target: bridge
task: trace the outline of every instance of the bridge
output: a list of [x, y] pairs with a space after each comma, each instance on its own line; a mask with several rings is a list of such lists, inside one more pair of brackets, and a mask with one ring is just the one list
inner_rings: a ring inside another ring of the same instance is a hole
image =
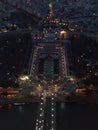
[[56, 130], [56, 105], [55, 96], [57, 96], [53, 93], [51, 93], [48, 97], [47, 94], [45, 91], [41, 93], [40, 101], [39, 104], [38, 113], [37, 117], [36, 122], [35, 130]]

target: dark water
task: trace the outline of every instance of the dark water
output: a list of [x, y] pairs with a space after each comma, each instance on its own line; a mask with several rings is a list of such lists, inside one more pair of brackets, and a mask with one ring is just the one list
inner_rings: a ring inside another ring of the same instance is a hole
[[62, 106], [62, 109], [60, 104], [57, 105], [57, 106], [57, 130], [98, 130], [98, 105], [86, 105], [88, 104], [84, 105], [83, 104], [79, 105], [73, 104]]
[[[88, 105], [66, 104], [68, 105], [60, 103], [58, 104], [57, 105], [57, 129], [55, 130], [98, 130], [98, 105]], [[10, 108], [6, 108], [0, 109], [0, 130], [36, 130], [33, 128], [35, 128], [34, 126], [37, 113], [37, 110], [38, 104], [36, 103], [32, 104], [23, 106], [14, 106]]]

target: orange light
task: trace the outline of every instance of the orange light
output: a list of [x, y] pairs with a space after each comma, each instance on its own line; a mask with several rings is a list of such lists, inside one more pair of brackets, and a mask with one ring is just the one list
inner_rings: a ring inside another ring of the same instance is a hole
[[61, 30], [63, 31], [60, 31], [60, 35], [64, 35], [65, 34], [66, 36], [67, 32], [65, 30]]
[[64, 30], [61, 30], [60, 33], [60, 37], [66, 38], [67, 34], [68, 33]]

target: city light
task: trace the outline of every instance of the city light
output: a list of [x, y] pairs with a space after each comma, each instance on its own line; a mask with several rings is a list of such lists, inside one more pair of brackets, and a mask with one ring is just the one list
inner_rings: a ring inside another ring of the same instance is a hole
[[54, 116], [52, 113], [52, 118]]
[[62, 38], [66, 38], [67, 34], [68, 33], [64, 30], [61, 30], [60, 33], [60, 37]]
[[42, 105], [43, 105], [42, 101], [41, 104]]
[[54, 111], [53, 107], [51, 110]]
[[74, 78], [72, 77], [70, 77], [70, 81], [74, 81]]
[[29, 76], [26, 76], [24, 75], [19, 78], [21, 81], [25, 81], [29, 80]]
[[51, 99], [54, 100], [54, 98]]
[[[39, 130], [56, 130], [56, 122], [58, 115], [58, 111], [56, 111], [58, 106], [55, 102], [60, 102], [61, 107], [59, 108], [65, 109], [65, 101], [67, 107], [67, 102], [80, 102], [77, 104], [93, 103], [91, 102], [98, 103], [98, 51], [98, 4], [97, 0], [74, 0], [68, 1], [62, 0], [62, 2], [59, 0], [49, 0], [51, 1], [43, 0], [26, 0], [22, 1], [18, 0], [0, 0], [0, 35], [1, 33], [0, 42], [0, 79], [0, 109], [3, 109], [3, 104], [7, 104], [9, 108], [8, 109], [14, 105], [20, 105], [28, 104], [32, 102], [37, 102], [38, 106], [38, 110], [36, 107], [33, 108], [35, 113], [33, 114], [34, 122], [32, 119], [32, 124], [35, 122], [34, 129]], [[23, 109], [23, 106], [19, 106], [19, 109]], [[26, 123], [22, 126], [25, 127]], [[68, 106], [67, 109], [71, 109]], [[66, 111], [70, 113], [70, 110]], [[29, 116], [25, 116], [26, 118]], [[26, 110], [27, 113], [27, 107]], [[3, 121], [6, 122], [6, 120]]]

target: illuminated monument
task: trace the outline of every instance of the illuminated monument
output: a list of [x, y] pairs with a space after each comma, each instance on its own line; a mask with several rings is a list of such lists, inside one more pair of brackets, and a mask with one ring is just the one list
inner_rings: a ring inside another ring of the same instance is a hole
[[[43, 20], [40, 26], [40, 28], [41, 26], [43, 31], [40, 31], [41, 35], [42, 35], [42, 39], [41, 40], [37, 39], [33, 41], [34, 43], [34, 49], [32, 53], [32, 60], [30, 61], [29, 76], [35, 80], [40, 80], [38, 79], [49, 81], [49, 82], [55, 80], [55, 81], [59, 79], [63, 79], [69, 75], [68, 62], [67, 57], [67, 53], [66, 44], [69, 42], [66, 40], [67, 32], [66, 33], [65, 29], [61, 28], [64, 24], [66, 26], [64, 22], [62, 22], [58, 19], [55, 19], [53, 10], [53, 6], [52, 3], [49, 3], [49, 10], [48, 17]], [[34, 38], [38, 36], [35, 35], [40, 35], [37, 33], [33, 33], [35, 36], [32, 35]], [[24, 79], [23, 77], [22, 79]]]
[[55, 18], [54, 16], [53, 7], [52, 3], [49, 3], [49, 8], [48, 17], [44, 19], [43, 24], [44, 26], [41, 25], [42, 28], [43, 26], [43, 32], [40, 32], [43, 34], [43, 38], [42, 41], [37, 42], [37, 44], [36, 44], [33, 56], [33, 61], [32, 61], [30, 74], [31, 76], [34, 75], [35, 77], [39, 77], [46, 80], [52, 80], [60, 78], [63, 78], [67, 76], [68, 74], [68, 65], [67, 56], [67, 52], [65, 52], [65, 44], [67, 43], [66, 38], [67, 33], [64, 28], [63, 30], [61, 27], [62, 26], [66, 23], [61, 22], [60, 20]]

